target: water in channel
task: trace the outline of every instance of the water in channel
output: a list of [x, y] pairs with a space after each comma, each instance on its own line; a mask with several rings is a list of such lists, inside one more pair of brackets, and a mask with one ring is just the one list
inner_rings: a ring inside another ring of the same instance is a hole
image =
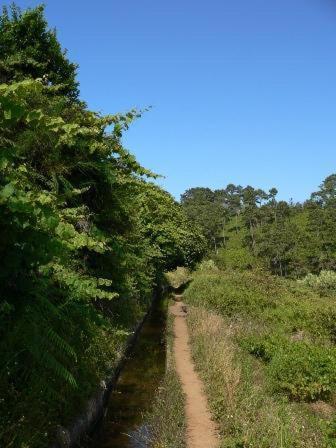
[[150, 448], [150, 431], [146, 422], [146, 415], [150, 410], [156, 393], [165, 372], [166, 358], [165, 336], [166, 326], [166, 300], [160, 300], [155, 303], [141, 331], [134, 348], [125, 365], [118, 381], [117, 387], [111, 394], [106, 415], [99, 426], [92, 440], [89, 448]]

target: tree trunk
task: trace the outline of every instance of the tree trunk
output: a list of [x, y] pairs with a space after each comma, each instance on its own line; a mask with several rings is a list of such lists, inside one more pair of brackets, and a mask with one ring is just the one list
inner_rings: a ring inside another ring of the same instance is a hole
[[215, 236], [213, 239], [214, 239], [214, 244], [215, 252], [217, 255], [218, 252], [216, 240]]
[[225, 227], [226, 221], [224, 217], [223, 228], [223, 243], [225, 248], [226, 246], [226, 240], [225, 231]]

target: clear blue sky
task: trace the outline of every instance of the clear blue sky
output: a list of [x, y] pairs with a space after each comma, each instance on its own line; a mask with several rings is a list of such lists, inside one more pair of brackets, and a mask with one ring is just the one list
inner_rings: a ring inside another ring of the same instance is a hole
[[[150, 105], [154, 108], [133, 126], [124, 140], [127, 147], [147, 167], [166, 176], [161, 184], [178, 198], [185, 189], [195, 186], [223, 187], [230, 182], [265, 188], [277, 186], [281, 199], [303, 200], [320, 184], [321, 180], [336, 169], [336, 3], [332, 0], [133, 0], [126, 1], [104, 0], [46, 0], [46, 13], [51, 26], [56, 26], [61, 44], [68, 48], [70, 58], [78, 63], [82, 97], [92, 109], [111, 113]], [[36, 1], [17, 0], [21, 7], [37, 5]]]

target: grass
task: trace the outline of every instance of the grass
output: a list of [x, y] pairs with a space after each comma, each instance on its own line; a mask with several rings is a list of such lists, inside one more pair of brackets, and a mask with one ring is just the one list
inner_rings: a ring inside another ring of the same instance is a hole
[[167, 329], [167, 362], [166, 373], [150, 412], [146, 418], [148, 422], [149, 429], [147, 438], [142, 435], [143, 442], [147, 444], [145, 445], [154, 448], [185, 448], [185, 435], [186, 427], [184, 409], [184, 396], [181, 385], [176, 373], [173, 355], [173, 341], [172, 316], [168, 316]]
[[188, 321], [194, 359], [206, 387], [212, 411], [219, 424], [222, 436], [222, 447], [289, 448], [319, 448], [336, 446], [335, 416], [336, 378], [336, 353], [333, 330], [336, 305], [335, 297], [319, 295], [314, 291], [297, 282], [276, 278], [259, 271], [252, 272], [222, 271], [214, 269], [196, 271], [193, 282], [184, 294], [184, 299], [190, 306]]
[[263, 366], [251, 357], [247, 357], [243, 350], [234, 342], [240, 327], [231, 324], [219, 315], [201, 308], [189, 308], [188, 323], [194, 360], [197, 368], [205, 385], [212, 413], [219, 424], [222, 442], [221, 448], [276, 448], [321, 448], [325, 445], [323, 432], [318, 420], [321, 416], [314, 415], [307, 407], [296, 402], [290, 402], [286, 398], [271, 394], [268, 387]]

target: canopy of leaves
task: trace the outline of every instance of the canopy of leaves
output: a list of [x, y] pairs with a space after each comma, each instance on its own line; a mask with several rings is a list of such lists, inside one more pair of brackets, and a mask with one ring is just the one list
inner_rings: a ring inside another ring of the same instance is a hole
[[57, 86], [59, 92], [71, 99], [76, 99], [79, 93], [76, 78], [77, 65], [68, 60], [57, 39], [55, 30], [49, 30], [44, 15], [44, 7], [42, 6], [22, 12], [14, 3], [10, 8], [4, 7], [2, 15], [0, 17], [0, 83], [8, 83], [14, 81], [19, 81], [28, 78], [38, 78], [43, 79], [44, 83]]
[[193, 188], [186, 191], [181, 197], [181, 204], [187, 215], [193, 222], [201, 228], [204, 236], [205, 237], [209, 247], [216, 249], [220, 237], [220, 233], [225, 221], [226, 211], [219, 199], [217, 195], [208, 188]]

